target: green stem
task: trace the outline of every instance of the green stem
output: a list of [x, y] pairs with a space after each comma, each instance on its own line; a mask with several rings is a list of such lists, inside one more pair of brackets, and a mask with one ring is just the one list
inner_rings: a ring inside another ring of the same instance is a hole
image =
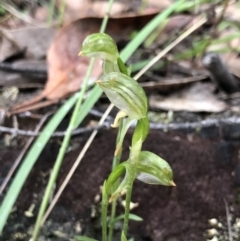
[[[142, 137], [144, 130], [141, 119], [137, 124], [133, 135], [132, 141], [132, 145], [129, 157], [129, 160], [131, 168], [129, 168], [128, 172], [129, 177], [129, 181], [127, 186], [126, 195], [125, 211], [124, 218], [123, 232], [126, 237], [127, 237], [127, 233], [129, 217], [130, 207], [131, 197], [132, 193], [133, 183], [135, 179], [137, 170], [136, 165], [139, 160], [139, 156], [142, 148]], [[145, 123], [144, 121], [143, 124]]]
[[59, 9], [58, 20], [58, 24], [61, 26], [63, 22], [63, 19], [66, 6], [66, 0], [61, 0], [60, 6]]
[[101, 33], [105, 32], [106, 27], [110, 14], [112, 7], [112, 3], [113, 5], [114, 0], [109, 0], [107, 12], [104, 17], [102, 23], [101, 27], [99, 32]]
[[126, 196], [125, 211], [124, 218], [123, 231], [125, 236], [127, 237], [128, 224], [129, 220], [130, 206], [132, 193], [133, 183], [135, 179], [135, 177], [136, 171], [134, 165], [129, 172], [129, 181], [126, 192]]
[[107, 241], [107, 217], [108, 201], [108, 196], [105, 189], [105, 184], [104, 182], [102, 193], [102, 208], [101, 213], [102, 211], [101, 217], [102, 233], [102, 241]]
[[[113, 220], [115, 219], [117, 203], [117, 199], [116, 199], [112, 201], [111, 206], [111, 214], [109, 222], [109, 232], [108, 241], [111, 241], [113, 236], [114, 224]], [[119, 166], [120, 159], [122, 152], [119, 152], [117, 156], [114, 159], [114, 163], [113, 161], [115, 168], [118, 164]], [[114, 190], [118, 187], [120, 182], [119, 179], [118, 179], [114, 185]]]
[[115, 200], [111, 203], [111, 214], [109, 228], [108, 241], [111, 241], [113, 236], [114, 224], [113, 220], [115, 219], [116, 211], [117, 203], [117, 199]]
[[[115, 219], [117, 203], [117, 199], [116, 199], [112, 201], [111, 206], [111, 214], [109, 222], [109, 228], [108, 241], [112, 241], [114, 227], [114, 223], [113, 220]], [[120, 150], [116, 156], [114, 156], [112, 167], [112, 170], [119, 165], [122, 153], [122, 149], [121, 152]], [[123, 124], [123, 119], [121, 119], [119, 124], [118, 133], [116, 141], [116, 149], [119, 142], [121, 134], [121, 132]], [[114, 189], [118, 187], [120, 182], [117, 180], [114, 186]]]
[[48, 26], [51, 26], [53, 20], [54, 12], [54, 11], [56, 0], [51, 0], [50, 3], [49, 9], [48, 20]]

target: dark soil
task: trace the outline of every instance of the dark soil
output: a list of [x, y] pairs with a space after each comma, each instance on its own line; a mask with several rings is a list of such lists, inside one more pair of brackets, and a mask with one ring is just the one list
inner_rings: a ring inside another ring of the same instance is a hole
[[[174, 187], [154, 186], [135, 181], [132, 201], [140, 205], [131, 212], [143, 217], [144, 221], [140, 222], [130, 221], [130, 234], [134, 236], [135, 240], [172, 241], [184, 241], [188, 240], [197, 241], [208, 240], [207, 230], [212, 228], [208, 223], [208, 219], [215, 218], [222, 224], [218, 224], [219, 240], [228, 240], [226, 211], [224, 201], [226, 201], [231, 211], [232, 221], [232, 229], [236, 218], [240, 217], [239, 193], [236, 183], [238, 176], [235, 172], [239, 159], [239, 153], [240, 145], [239, 141], [222, 140], [217, 136], [207, 138], [195, 133], [151, 131], [144, 145], [144, 149], [158, 154], [169, 162], [174, 172], [174, 182], [178, 185]], [[116, 132], [112, 130], [106, 130], [100, 132], [67, 187], [43, 229], [40, 240], [73, 240], [74, 234], [91, 235], [99, 239], [98, 203], [96, 199], [100, 192], [100, 186], [107, 177], [110, 171], [115, 142]], [[29, 240], [31, 229], [34, 223], [47, 180], [60, 144], [56, 139], [51, 141], [39, 159], [29, 177], [18, 199], [15, 210], [12, 214], [5, 229], [1, 240]], [[78, 148], [67, 153], [62, 167], [56, 189], [60, 185], [84, 144], [86, 137], [72, 139], [72, 144], [79, 144]], [[20, 151], [20, 149], [11, 147], [1, 150], [0, 165], [0, 177], [2, 179]], [[24, 211], [28, 209], [33, 202], [37, 207], [34, 211], [35, 216], [31, 218], [24, 217]], [[130, 133], [124, 146], [126, 151], [130, 143]], [[123, 212], [123, 208], [119, 206], [119, 213]], [[122, 156], [127, 157], [127, 150]]]

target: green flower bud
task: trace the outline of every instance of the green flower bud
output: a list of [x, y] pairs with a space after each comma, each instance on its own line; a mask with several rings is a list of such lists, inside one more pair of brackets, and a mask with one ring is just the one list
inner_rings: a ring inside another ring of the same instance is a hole
[[95, 57], [99, 58], [103, 60], [106, 60], [114, 62], [118, 60], [119, 55], [117, 47], [114, 41], [109, 35], [102, 33], [96, 33], [90, 35], [86, 37], [82, 44], [82, 51], [78, 54], [84, 56], [91, 57]]
[[102, 80], [96, 81], [103, 90], [111, 102], [131, 119], [135, 119], [137, 120], [143, 118], [147, 116], [147, 107], [148, 109], [147, 99], [144, 91], [140, 85], [134, 80], [130, 77], [118, 72], [113, 72], [103, 76]]

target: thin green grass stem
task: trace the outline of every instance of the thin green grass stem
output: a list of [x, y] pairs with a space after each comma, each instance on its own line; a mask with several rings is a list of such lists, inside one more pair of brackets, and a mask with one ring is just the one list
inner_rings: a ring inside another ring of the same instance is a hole
[[179, 0], [171, 5], [170, 7], [166, 9], [155, 17], [155, 18], [151, 20], [151, 22], [138, 33], [138, 38], [135, 38], [135, 41], [131, 41], [124, 49], [121, 54], [126, 57], [127, 60], [131, 55], [132, 53], [132, 49], [134, 49], [134, 52], [142, 43], [144, 38], [145, 39], [159, 24], [160, 23], [166, 19], [170, 14], [181, 6], [185, 1], [186, 0]]
[[[115, 219], [116, 215], [117, 200], [113, 200], [111, 204], [111, 214], [109, 222], [109, 230], [108, 237], [108, 241], [111, 241], [113, 236], [114, 226], [115, 223], [111, 221], [113, 221]], [[119, 181], [117, 181], [116, 185], [118, 184], [119, 186]]]
[[61, 0], [60, 7], [59, 8], [58, 23], [60, 25], [62, 25], [63, 21], [64, 14], [66, 6], [66, 0]]
[[[111, 241], [113, 236], [114, 224], [113, 220], [114, 220], [116, 215], [117, 199], [114, 199], [111, 204], [111, 213], [109, 223], [108, 241]], [[119, 165], [122, 154], [122, 150], [121, 149], [115, 157], [114, 155], [112, 166], [112, 170], [113, 170]], [[119, 142], [122, 128], [123, 123], [123, 119], [121, 119], [120, 122], [118, 130], [118, 132], [116, 140], [116, 149]], [[114, 189], [118, 187], [120, 182], [118, 179], [114, 185], [113, 189]]]
[[[142, 148], [142, 142], [140, 141], [139, 140], [136, 144], [132, 143], [131, 152], [130, 150], [129, 161], [131, 166], [132, 167], [128, 169], [129, 180], [126, 191], [125, 211], [124, 216], [123, 232], [126, 237], [127, 237], [128, 224], [129, 220], [130, 208], [132, 192], [133, 187], [133, 183], [136, 177], [137, 170], [136, 169], [136, 164], [139, 160], [139, 156]], [[139, 131], [138, 129], [138, 125], [137, 124], [135, 131], [134, 130], [135, 133]]]
[[47, 206], [52, 190], [60, 169], [67, 147], [68, 147], [71, 136], [71, 134], [74, 129], [75, 123], [77, 118], [78, 112], [82, 102], [84, 94], [86, 90], [88, 82], [88, 80], [90, 77], [91, 73], [94, 63], [94, 59], [91, 59], [82, 88], [80, 92], [80, 95], [78, 100], [76, 104], [65, 136], [58, 155], [56, 161], [54, 165], [53, 170], [48, 183], [40, 208], [35, 226], [33, 234], [32, 241], [36, 241], [41, 225], [41, 221], [46, 210]]
[[56, 0], [51, 0], [50, 3], [49, 7], [48, 20], [47, 19], [48, 26], [51, 26], [53, 20], [54, 12], [54, 11]]
[[108, 197], [105, 191], [105, 184], [103, 185], [102, 198], [102, 204], [101, 217], [102, 233], [102, 241], [107, 241], [107, 213], [109, 201], [108, 203]]
[[142, 147], [142, 141], [141, 137], [137, 139], [139, 140], [138, 141], [134, 140], [134, 135], [137, 136], [143, 131], [142, 126], [140, 123], [141, 119], [136, 126], [133, 136], [132, 140], [132, 144], [130, 154], [129, 156], [130, 168], [128, 168], [129, 181], [126, 189], [126, 193], [125, 210], [124, 217], [123, 232], [126, 237], [127, 237], [127, 233], [129, 218], [130, 209], [131, 197], [132, 193], [133, 183], [136, 177], [137, 171], [136, 167], [136, 163], [139, 161], [139, 157]]
[[105, 15], [102, 22], [99, 32], [101, 33], [105, 32], [107, 24], [111, 11], [114, 0], [109, 0], [108, 5], [107, 13]]

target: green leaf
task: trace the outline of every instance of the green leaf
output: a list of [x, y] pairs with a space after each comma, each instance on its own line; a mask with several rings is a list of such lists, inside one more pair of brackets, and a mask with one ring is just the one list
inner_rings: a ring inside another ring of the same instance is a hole
[[[111, 193], [111, 196], [109, 202], [111, 202], [124, 192], [131, 181], [129, 173], [129, 168], [131, 168], [129, 162], [127, 161], [124, 162], [123, 162], [114, 169], [110, 175], [106, 182], [106, 191]], [[114, 185], [113, 185], [124, 172], [125, 170], [125, 177], [117, 188], [116, 190], [111, 190]]]
[[175, 186], [175, 184], [173, 181], [173, 173], [171, 168], [169, 164], [164, 160], [155, 154], [147, 151], [142, 151], [139, 156], [139, 162], [137, 162], [137, 176], [136, 178], [141, 181], [148, 184], [162, 185], [169, 186]]
[[107, 195], [109, 195], [113, 192], [116, 190], [112, 190], [112, 186], [113, 187], [115, 182], [124, 174], [126, 169], [125, 164], [125, 162], [124, 162], [120, 164], [111, 172], [111, 173], [108, 178], [105, 184], [105, 193], [106, 191]]
[[139, 141], [141, 141], [142, 144], [145, 140], [148, 134], [149, 130], [149, 121], [148, 117], [145, 118], [141, 118], [143, 119], [138, 120], [138, 122], [136, 126], [132, 140], [132, 146], [134, 147], [135, 144]]
[[117, 72], [113, 72], [106, 75], [101, 80], [97, 82], [112, 103], [123, 112], [124, 112], [132, 119], [139, 119], [143, 118], [147, 116], [147, 111], [148, 107], [147, 100], [145, 93], [141, 86], [134, 80], [130, 77], [121, 73]]
[[[129, 220], [137, 221], [140, 222], [138, 221], [142, 221], [144, 220], [140, 217], [134, 214], [131, 214], [130, 212], [129, 216]], [[115, 223], [120, 220], [124, 219], [125, 215], [123, 214], [121, 215], [120, 215], [114, 219], [113, 218], [112, 223]]]
[[120, 72], [128, 76], [132, 75], [131, 74], [131, 70], [125, 66], [125, 65], [120, 57], [117, 59], [117, 62]]
[[81, 241], [98, 241], [98, 240], [91, 238], [90, 238], [86, 236], [75, 236], [75, 239]]
[[105, 60], [103, 64], [103, 70], [104, 74], [108, 74], [112, 72], [119, 72], [119, 68], [116, 62], [112, 62], [112, 61]]
[[108, 35], [104, 33], [95, 33], [86, 37], [82, 45], [82, 49], [79, 55], [81, 55], [89, 57], [96, 57], [102, 59], [102, 60], [106, 60], [114, 62], [118, 60], [119, 55], [117, 47], [115, 41]]
[[118, 154], [122, 147], [122, 146], [124, 139], [125, 136], [132, 123], [136, 121], [133, 119], [127, 118], [127, 119], [123, 121], [122, 128], [120, 132], [119, 139], [115, 152], [115, 157]]
[[122, 230], [121, 237], [121, 241], [128, 241], [123, 231]]

